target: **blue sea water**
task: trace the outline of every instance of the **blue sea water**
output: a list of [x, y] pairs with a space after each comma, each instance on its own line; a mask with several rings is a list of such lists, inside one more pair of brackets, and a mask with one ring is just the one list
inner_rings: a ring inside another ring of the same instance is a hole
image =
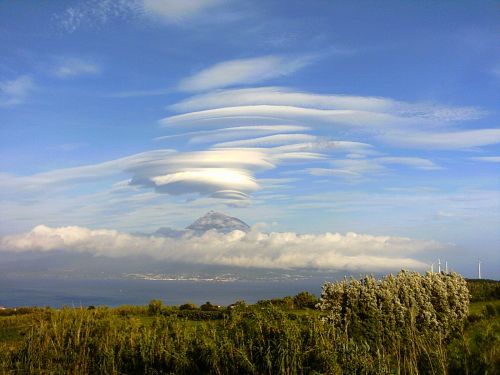
[[319, 295], [321, 291], [321, 287], [325, 280], [321, 278], [316, 278], [295, 280], [217, 281], [165, 280], [121, 279], [95, 279], [0, 277], [0, 306], [10, 307], [29, 306], [48, 306], [52, 307], [100, 305], [117, 306], [126, 304], [145, 305], [152, 299], [159, 299], [170, 305], [177, 305], [188, 302], [199, 304], [209, 301], [215, 304], [227, 305], [239, 300], [244, 300], [248, 303], [253, 303], [262, 299], [268, 299], [294, 295], [301, 291], [306, 291]]

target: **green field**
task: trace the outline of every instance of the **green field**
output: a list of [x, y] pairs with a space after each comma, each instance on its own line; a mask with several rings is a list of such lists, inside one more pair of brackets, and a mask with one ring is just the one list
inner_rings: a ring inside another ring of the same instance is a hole
[[[353, 286], [361, 286], [370, 292], [373, 286], [369, 279], [363, 283], [352, 282], [345, 284], [351, 294], [349, 308], [342, 312], [342, 325], [332, 323], [329, 310], [314, 309], [315, 299], [307, 294], [248, 305], [240, 303], [228, 307], [205, 306], [165, 306], [159, 301], [153, 301], [147, 306], [124, 306], [116, 308], [99, 307], [54, 309], [40, 308], [7, 309], [0, 312], [0, 373], [25, 374], [170, 374], [357, 374], [498, 374], [500, 367], [500, 300], [490, 295], [470, 304], [468, 315], [461, 323], [451, 322], [439, 331], [427, 329], [415, 316], [384, 333], [387, 323], [376, 325], [381, 318], [369, 315], [381, 309], [380, 304], [369, 312], [360, 293], [353, 294]], [[441, 315], [435, 308], [440, 324], [449, 318]], [[453, 312], [449, 305], [440, 307], [452, 316]], [[353, 315], [356, 304], [362, 307]], [[384, 316], [385, 321], [390, 321], [391, 316]], [[471, 290], [479, 289], [476, 284]]]

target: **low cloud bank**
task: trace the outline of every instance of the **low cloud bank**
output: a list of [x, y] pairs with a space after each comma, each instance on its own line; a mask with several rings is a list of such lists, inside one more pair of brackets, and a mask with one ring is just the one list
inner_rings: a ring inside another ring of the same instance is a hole
[[427, 265], [413, 257], [419, 253], [444, 249], [444, 244], [435, 241], [417, 240], [404, 237], [379, 236], [351, 233], [298, 234], [291, 232], [281, 232], [263, 233], [254, 228], [248, 234], [237, 230], [225, 235], [211, 230], [200, 236], [187, 235], [181, 238], [133, 235], [113, 230], [103, 229], [93, 230], [88, 228], [73, 226], [52, 228], [40, 224], [27, 233], [6, 236], [0, 239], [0, 251], [9, 252], [23, 252], [32, 251], [47, 252], [61, 250], [70, 253], [89, 253], [97, 256], [118, 257], [143, 255], [166, 261], [230, 266], [268, 268], [302, 268], [377, 271], [406, 268], [411, 269], [423, 269]]

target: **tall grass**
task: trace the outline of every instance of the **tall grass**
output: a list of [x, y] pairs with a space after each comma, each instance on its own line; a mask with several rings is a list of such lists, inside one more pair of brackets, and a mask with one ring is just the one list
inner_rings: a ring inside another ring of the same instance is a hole
[[335, 349], [331, 328], [315, 316], [291, 318], [286, 312], [276, 308], [232, 312], [221, 322], [210, 321], [194, 325], [175, 317], [157, 316], [150, 326], [143, 325], [140, 320], [133, 318], [119, 319], [107, 309], [86, 310], [82, 309], [65, 309], [55, 312], [46, 320], [40, 320], [28, 333], [20, 349], [11, 355], [10, 366], [17, 371], [30, 374], [51, 373], [70, 373], [74, 374], [93, 373], [105, 374], [134, 373], [155, 374], [164, 373], [187, 374], [290, 374], [318, 372], [331, 373], [334, 367]]

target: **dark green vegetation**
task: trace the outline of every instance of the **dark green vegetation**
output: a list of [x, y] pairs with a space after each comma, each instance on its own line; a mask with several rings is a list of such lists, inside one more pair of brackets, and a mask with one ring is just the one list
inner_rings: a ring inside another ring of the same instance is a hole
[[[425, 275], [404, 272], [378, 281], [370, 277], [325, 285], [321, 301], [308, 293], [247, 305], [241, 300], [228, 307], [218, 307], [208, 302], [199, 307], [190, 303], [179, 307], [165, 306], [160, 300], [151, 301], [148, 306], [123, 306], [118, 308], [94, 307], [72, 309], [30, 308], [0, 311], [0, 373], [27, 374], [206, 374], [446, 374], [497, 374], [500, 364], [498, 349], [500, 342], [500, 301], [490, 294], [481, 292], [481, 301], [468, 304], [469, 297], [464, 280], [457, 275]], [[470, 281], [467, 285], [473, 293], [484, 288], [473, 286]]]
[[500, 298], [500, 282], [494, 280], [482, 279], [468, 279], [467, 282], [468, 288], [471, 295], [471, 301], [474, 302], [480, 301], [499, 300]]

